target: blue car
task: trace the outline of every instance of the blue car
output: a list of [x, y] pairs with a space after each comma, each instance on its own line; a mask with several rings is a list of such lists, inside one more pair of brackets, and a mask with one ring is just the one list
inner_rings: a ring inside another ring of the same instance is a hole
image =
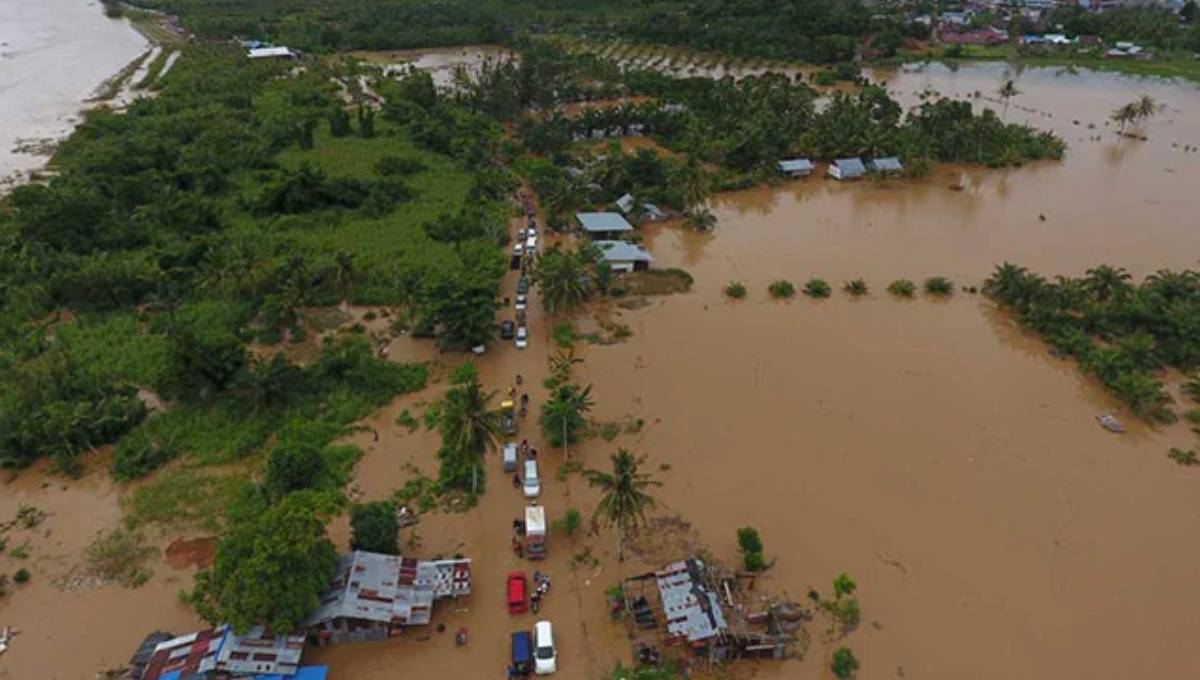
[[532, 670], [532, 638], [529, 632], [524, 631], [512, 633], [511, 638], [511, 669], [519, 676], [528, 676]]

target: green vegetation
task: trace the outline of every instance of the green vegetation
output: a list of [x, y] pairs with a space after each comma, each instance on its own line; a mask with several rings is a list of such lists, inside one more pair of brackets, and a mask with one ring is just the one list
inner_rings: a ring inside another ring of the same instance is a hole
[[807, 281], [803, 288], [803, 293], [810, 298], [819, 299], [829, 298], [832, 293], [832, 289], [826, 281], [818, 278], [812, 278]]
[[763, 553], [763, 545], [758, 530], [751, 527], [738, 529], [737, 534], [739, 549], [743, 559], [743, 565], [746, 571], [753, 572], [761, 571], [767, 567]]
[[227, 621], [241, 632], [256, 624], [264, 624], [273, 630], [295, 630], [319, 604], [318, 596], [328, 585], [336, 564], [336, 549], [326, 536], [324, 524], [333, 508], [306, 491], [290, 494], [251, 521], [236, 523], [223, 537], [218, 545], [212, 569], [198, 574], [190, 602], [205, 619], [211, 622]]
[[438, 452], [441, 465], [439, 484], [442, 490], [456, 488], [478, 493], [483, 480], [482, 458], [486, 452], [496, 452], [501, 432], [501, 413], [493, 403], [497, 391], [485, 393], [473, 364], [467, 363], [457, 369], [453, 379], [453, 386], [447, 391], [443, 400], [439, 422], [442, 445]]
[[539, 422], [543, 436], [551, 446], [564, 448], [564, 455], [568, 445], [577, 442], [580, 435], [587, 427], [586, 413], [590, 411], [594, 403], [591, 397], [591, 385], [582, 387], [566, 381], [555, 386], [551, 391], [550, 398], [542, 404]]
[[795, 287], [792, 282], [785, 280], [777, 280], [768, 285], [768, 292], [771, 297], [775, 299], [789, 299], [795, 296]]
[[831, 669], [836, 677], [842, 680], [846, 680], [854, 678], [860, 666], [859, 662], [850, 649], [845, 647], [840, 647], [833, 653], [831, 665]]
[[952, 282], [945, 277], [935, 276], [926, 279], [924, 283], [924, 289], [927, 294], [942, 297], [952, 295], [954, 291], [954, 286]]
[[848, 294], [856, 298], [864, 296], [868, 294], [869, 288], [865, 281], [861, 278], [857, 278], [846, 282], [843, 286], [843, 290]]
[[13, 581], [19, 585], [27, 583], [31, 578], [31, 574], [27, 568], [20, 568], [13, 574]]
[[651, 488], [661, 486], [661, 482], [655, 480], [647, 473], [641, 472], [639, 468], [645, 461], [645, 456], [637, 457], [625, 449], [620, 449], [611, 458], [611, 472], [589, 469], [584, 472], [589, 485], [600, 490], [603, 495], [593, 514], [592, 521], [617, 529], [618, 561], [624, 561], [624, 535], [641, 525], [645, 518], [645, 512], [655, 506], [657, 502], [647, 493]]
[[1183, 450], [1178, 448], [1172, 447], [1167, 455], [1178, 464], [1182, 466], [1191, 466], [1200, 465], [1200, 458], [1198, 458], [1196, 452], [1192, 450]]
[[351, 549], [388, 554], [399, 554], [399, 527], [396, 515], [396, 505], [388, 501], [380, 501], [355, 505], [351, 512]]
[[1052, 283], [1014, 264], [1004, 263], [988, 278], [983, 291], [1012, 312], [1022, 325], [1039, 333], [1056, 352], [1075, 357], [1083, 369], [1095, 375], [1116, 396], [1140, 416], [1155, 422], [1173, 422], [1177, 417], [1170, 405], [1174, 402], [1159, 379], [1164, 366], [1190, 372], [1200, 368], [1200, 275], [1192, 271], [1158, 271], [1136, 286], [1124, 269], [1103, 265], [1088, 270], [1083, 278], [1057, 277]]
[[569, 508], [562, 518], [553, 522], [553, 528], [556, 530], [573, 537], [577, 532], [582, 523], [582, 515], [579, 510], [573, 508]]
[[894, 296], [898, 297], [909, 298], [913, 297], [916, 291], [916, 286], [911, 280], [905, 279], [899, 279], [889, 284], [887, 291]]
[[725, 286], [724, 291], [726, 296], [737, 300], [744, 299], [747, 294], [747, 289], [743, 284], [737, 281], [732, 281]]

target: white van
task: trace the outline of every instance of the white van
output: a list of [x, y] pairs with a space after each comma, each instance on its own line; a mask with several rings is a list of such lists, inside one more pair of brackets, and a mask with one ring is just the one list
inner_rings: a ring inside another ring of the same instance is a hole
[[535, 623], [533, 632], [534, 654], [534, 672], [538, 675], [548, 675], [556, 672], [556, 655], [551, 622], [542, 620]]
[[524, 463], [523, 488], [523, 493], [526, 498], [535, 498], [539, 496], [540, 492], [540, 482], [536, 460], [526, 460]]
[[509, 442], [504, 445], [502, 453], [502, 468], [504, 472], [516, 472], [518, 465], [518, 451], [517, 444], [513, 442]]

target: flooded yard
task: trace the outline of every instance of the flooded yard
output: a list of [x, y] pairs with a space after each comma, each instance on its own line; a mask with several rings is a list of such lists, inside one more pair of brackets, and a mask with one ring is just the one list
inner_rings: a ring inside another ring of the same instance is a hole
[[[1160, 268], [1194, 267], [1200, 248], [1200, 153], [1183, 150], [1200, 146], [1200, 88], [1104, 74], [1035, 69], [1012, 74], [999, 64], [874, 74], [910, 106], [927, 87], [958, 97], [992, 93], [1010, 76], [1021, 91], [1005, 115], [1057, 131], [1070, 145], [1066, 161], [1002, 170], [940, 166], [926, 180], [843, 183], [817, 178], [714, 197], [718, 226], [712, 234], [695, 234], [670, 223], [647, 227], [645, 240], [659, 267], [682, 266], [697, 279], [693, 291], [618, 314], [634, 335], [622, 344], [583, 347], [579, 381], [594, 384], [595, 420], [641, 418], [644, 429], [571, 449], [586, 466], [603, 467], [618, 445], [649, 456], [647, 470], [663, 481], [659, 512], [686, 518], [716, 557], [734, 562], [737, 527], [758, 527], [771, 562], [765, 586], [800, 597], [846, 571], [858, 581], [864, 622], [849, 640], [868, 678], [950, 679], [1200, 677], [1200, 660], [1190, 654], [1197, 548], [1186, 525], [1200, 510], [1197, 474], [1166, 459], [1166, 449], [1195, 441], [1185, 425], [1154, 429], [1138, 422], [1072, 363], [1056, 359], [983, 297], [962, 292], [945, 301], [892, 299], [883, 289], [894, 278], [949, 277], [960, 285], [977, 285], [1004, 259], [1046, 274], [1078, 275], [1102, 261], [1126, 267], [1139, 277]], [[309, 662], [331, 664], [331, 680], [432, 677], [452, 669], [463, 678], [503, 677], [509, 632], [532, 626], [534, 615], [508, 616], [502, 599], [505, 573], [532, 567], [511, 554], [509, 526], [525, 504], [491, 457], [487, 492], [472, 512], [428, 515], [403, 539], [416, 557], [463, 553], [473, 558], [474, 594], [434, 612], [446, 629], [413, 628], [396, 640], [310, 651]], [[24, 629], [0, 664], [0, 678], [82, 678], [125, 659], [145, 633], [160, 627], [181, 634], [197, 623], [174, 593], [190, 584], [191, 565], [174, 571], [163, 556], [150, 583], [133, 591], [108, 586], [76, 595], [57, 591], [44, 575], [0, 602], [0, 623]], [[552, 536], [547, 570], [555, 583], [541, 616], [555, 621], [560, 678], [599, 679], [618, 658], [628, 661], [629, 640], [606, 613], [603, 589], [648, 564], [635, 555], [619, 564], [612, 536]], [[2, 488], [0, 520], [27, 502], [51, 512], [34, 563], [49, 573], [72, 562], [95, 533], [119, 523], [119, 490], [99, 470], [81, 481], [61, 482], [35, 469]], [[522, 373], [534, 406], [519, 434], [542, 450], [544, 501], [551, 519], [576, 506], [588, 518], [597, 499], [577, 475], [556, 479], [563, 455], [542, 445], [535, 424], [553, 329], [534, 298], [530, 311], [531, 346], [522, 352], [503, 342], [478, 361], [484, 384], [503, 391]], [[395, 425], [398, 414], [442, 395], [444, 383], [389, 405], [352, 439], [366, 452], [351, 487], [356, 499], [384, 499], [411, 477], [410, 467], [435, 475], [438, 435]], [[834, 285], [862, 276], [873, 290], [865, 299], [770, 301], [765, 287], [779, 277], [800, 283], [815, 275]], [[1113, 109], [1147, 93], [1168, 107], [1144, 129], [1149, 141], [1118, 138], [1104, 120]], [[805, 660], [752, 665], [755, 677], [828, 679], [829, 642], [814, 623], [814, 643]], [[439, 358], [426, 343], [405, 337], [392, 343], [392, 359]], [[1096, 414], [1117, 413], [1131, 431], [1118, 437], [1096, 426]], [[746, 301], [726, 301], [721, 288], [732, 279], [747, 284]], [[344, 517], [330, 531], [341, 549], [348, 536]], [[468, 626], [472, 642], [456, 649], [452, 633]], [[462, 51], [431, 58], [446, 69]], [[516, 277], [508, 276], [501, 295], [513, 295]], [[154, 537], [164, 551], [178, 536]]]

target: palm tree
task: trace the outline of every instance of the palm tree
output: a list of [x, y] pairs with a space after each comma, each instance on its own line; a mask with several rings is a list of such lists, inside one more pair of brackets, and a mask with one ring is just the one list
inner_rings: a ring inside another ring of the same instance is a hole
[[644, 522], [645, 512], [655, 506], [656, 502], [646, 491], [652, 487], [661, 486], [661, 482], [654, 480], [647, 474], [638, 470], [646, 457], [636, 457], [626, 449], [619, 449], [617, 453], [611, 456], [612, 472], [605, 472], [589, 469], [584, 474], [589, 484], [602, 490], [603, 495], [593, 515], [593, 524], [598, 521], [608, 527], [615, 527], [617, 531], [618, 551], [618, 560], [623, 562], [624, 534]]
[[1131, 105], [1137, 121], [1139, 123], [1152, 117], [1158, 113], [1163, 107], [1153, 98], [1147, 95], [1142, 95]]
[[567, 382], [570, 378], [574, 366], [583, 362], [583, 359], [576, 356], [573, 347], [566, 349], [559, 349], [554, 355], [549, 358], [549, 366], [553, 380], [560, 384]]
[[474, 460], [473, 474], [477, 471], [480, 458], [487, 452], [496, 450], [501, 434], [501, 413], [490, 406], [498, 391], [485, 393], [477, 375], [472, 373], [468, 378], [446, 392], [439, 427], [444, 446], [460, 455], [469, 456]]
[[708, 208], [700, 208], [686, 212], [685, 221], [686, 226], [696, 231], [708, 231], [712, 229], [716, 226], [717, 220], [716, 216]]
[[1120, 267], [1114, 267], [1104, 264], [1086, 271], [1086, 276], [1085, 280], [1090, 290], [1098, 301], [1103, 302], [1122, 296], [1129, 291], [1130, 287], [1128, 282], [1131, 278], [1129, 272]]
[[544, 307], [549, 314], [553, 315], [560, 311], [571, 311], [581, 305], [588, 296], [589, 290], [586, 278], [586, 261], [576, 252], [563, 251], [556, 245], [537, 258], [534, 264], [532, 275], [533, 279], [539, 286]]
[[1110, 116], [1110, 119], [1119, 124], [1119, 133], [1124, 134], [1125, 127], [1130, 123], [1135, 122], [1138, 118], [1138, 110], [1136, 104], [1127, 104], [1115, 110]]
[[577, 431], [586, 425], [584, 414], [590, 411], [594, 403], [590, 396], [591, 385], [581, 389], [576, 385], [567, 383], [556, 386], [550, 399], [543, 404], [540, 421], [545, 437], [552, 442], [557, 438], [564, 451], [564, 457], [569, 457], [568, 444], [575, 439]]
[[1006, 117], [1007, 109], [1011, 98], [1022, 93], [1016, 88], [1014, 81], [1011, 79], [1007, 79], [998, 90], [998, 94], [1004, 102], [1004, 107], [1002, 117]]
[[1010, 303], [1016, 299], [1017, 293], [1021, 290], [1023, 281], [1028, 275], [1028, 271], [1023, 267], [1008, 262], [1004, 262], [995, 269], [993, 273], [985, 282], [983, 286], [984, 293], [1005, 302]]

